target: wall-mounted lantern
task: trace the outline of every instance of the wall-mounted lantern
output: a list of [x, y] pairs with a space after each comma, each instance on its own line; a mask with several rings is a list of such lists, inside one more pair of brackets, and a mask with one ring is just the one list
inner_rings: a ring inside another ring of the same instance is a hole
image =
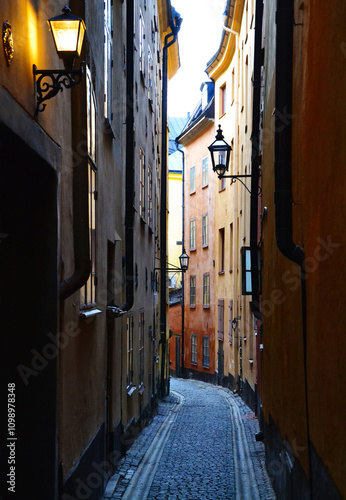
[[58, 55], [64, 61], [65, 70], [39, 70], [34, 64], [33, 69], [35, 80], [37, 96], [37, 103], [34, 115], [45, 110], [46, 104], [41, 104], [45, 101], [53, 97], [64, 88], [70, 88], [81, 82], [83, 71], [82, 65], [79, 69], [73, 69], [73, 65], [75, 58], [80, 57], [84, 36], [86, 29], [83, 19], [77, 17], [71, 14], [69, 7], [65, 6], [62, 10], [63, 14], [52, 18], [47, 21], [50, 28]]
[[187, 255], [185, 249], [184, 249], [182, 254], [180, 255], [179, 259], [180, 263], [180, 267], [182, 271], [182, 272], [186, 272], [188, 270], [189, 260], [190, 257]]
[[216, 139], [208, 148], [211, 154], [212, 166], [213, 171], [216, 172], [219, 178], [222, 178], [229, 167], [230, 153], [232, 149], [230, 145], [225, 141], [222, 132], [220, 124], [216, 135]]
[[[165, 271], [170, 272], [181, 272], [185, 273], [188, 269], [189, 261], [189, 257], [184, 249], [182, 254], [179, 257], [180, 267], [176, 266], [173, 264], [168, 263], [169, 267], [165, 268]], [[155, 267], [154, 271], [162, 269], [160, 267]]]
[[217, 173], [219, 179], [226, 178], [232, 178], [232, 183], [238, 180], [242, 183], [249, 193], [252, 194], [248, 188], [243, 181], [239, 180], [242, 178], [251, 177], [251, 174], [239, 175], [225, 175], [229, 168], [230, 154], [232, 150], [231, 146], [225, 141], [222, 132], [221, 126], [219, 124], [218, 129], [216, 136], [216, 140], [208, 147], [211, 155], [212, 165], [213, 171]]

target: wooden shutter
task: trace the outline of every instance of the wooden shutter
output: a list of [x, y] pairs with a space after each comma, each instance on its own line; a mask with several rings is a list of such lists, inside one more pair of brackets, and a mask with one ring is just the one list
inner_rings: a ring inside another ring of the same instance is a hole
[[219, 299], [218, 302], [218, 339], [223, 341], [224, 339], [224, 301], [223, 299]]
[[232, 329], [233, 311], [233, 302], [232, 298], [229, 302], [229, 328], [228, 326], [229, 330], [228, 332], [229, 336], [229, 343], [232, 344], [232, 334], [233, 330]]

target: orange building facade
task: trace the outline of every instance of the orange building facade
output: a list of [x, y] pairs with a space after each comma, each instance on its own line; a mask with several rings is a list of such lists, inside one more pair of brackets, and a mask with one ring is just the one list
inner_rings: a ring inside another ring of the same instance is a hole
[[[179, 143], [184, 146], [185, 160], [184, 200], [185, 198], [184, 221], [185, 248], [190, 257], [188, 270], [184, 276], [184, 332], [182, 341], [184, 345], [184, 363], [185, 376], [193, 376], [200, 379], [214, 381], [215, 377], [215, 283], [214, 268], [215, 250], [213, 234], [215, 203], [214, 187], [215, 177], [212, 171], [207, 147], [214, 139], [214, 92], [212, 82], [201, 85], [202, 97], [198, 106], [178, 138]], [[171, 343], [171, 369], [176, 370], [176, 355], [177, 341]], [[171, 308], [172, 319], [174, 315], [180, 324], [181, 333], [181, 316], [182, 312], [181, 306]]]
[[263, 159], [262, 187], [264, 212], [262, 238], [263, 317], [262, 396], [265, 441], [268, 466], [279, 498], [317, 498], [340, 499], [346, 497], [346, 434], [343, 429], [346, 418], [345, 394], [346, 374], [344, 367], [346, 344], [342, 323], [345, 300], [345, 232], [343, 227], [346, 214], [345, 191], [346, 136], [345, 131], [345, 99], [346, 77], [345, 28], [346, 4], [341, 1], [334, 2], [332, 7], [323, 1], [312, 2], [288, 1], [278, 2], [266, 1], [264, 12], [265, 50], [263, 81], [264, 89], [262, 105], [264, 121], [262, 135]]

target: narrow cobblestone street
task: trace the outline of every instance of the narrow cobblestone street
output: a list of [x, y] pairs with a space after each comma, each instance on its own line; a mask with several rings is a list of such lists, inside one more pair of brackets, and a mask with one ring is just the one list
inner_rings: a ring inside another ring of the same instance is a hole
[[224, 388], [193, 380], [171, 379], [171, 393], [159, 404], [158, 413], [151, 424], [145, 428], [120, 463], [115, 475], [110, 479], [103, 500], [115, 499], [134, 500], [220, 500], [235, 499], [239, 500], [276, 499], [265, 467], [263, 443], [255, 441], [255, 433], [259, 431], [257, 419], [241, 398]]

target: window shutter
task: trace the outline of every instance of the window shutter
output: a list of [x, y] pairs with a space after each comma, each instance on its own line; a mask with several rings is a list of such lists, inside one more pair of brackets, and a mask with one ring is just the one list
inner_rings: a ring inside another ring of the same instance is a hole
[[223, 299], [219, 299], [218, 302], [218, 339], [223, 341], [224, 339], [224, 301]]
[[229, 343], [232, 344], [232, 329], [233, 311], [233, 302], [232, 298], [229, 302], [229, 338]]

